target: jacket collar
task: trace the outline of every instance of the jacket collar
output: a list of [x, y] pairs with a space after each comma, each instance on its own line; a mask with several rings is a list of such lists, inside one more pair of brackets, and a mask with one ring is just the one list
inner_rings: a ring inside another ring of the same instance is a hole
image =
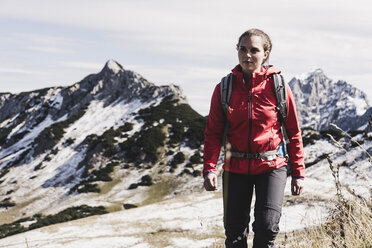
[[[276, 73], [280, 73], [280, 70], [275, 69], [272, 65], [267, 65], [269, 66], [261, 66], [261, 71], [259, 72], [253, 73], [252, 77], [255, 78], [256, 78], [259, 76], [264, 76], [265, 80], [269, 75]], [[242, 69], [240, 65], [236, 65], [232, 70], [233, 75], [237, 76], [238, 77], [243, 78], [243, 74]]]
[[[275, 73], [280, 73], [280, 71], [275, 69], [273, 66], [269, 65], [270, 66], [263, 66], [261, 67], [261, 71], [256, 73], [253, 73], [251, 82], [255, 85], [255, 84], [267, 79], [268, 76]], [[244, 84], [243, 75], [242, 69], [240, 65], [236, 65], [232, 70], [233, 75], [236, 77], [236, 80], [239, 86], [240, 87], [244, 88], [248, 87]], [[250, 82], [246, 82], [247, 84]]]

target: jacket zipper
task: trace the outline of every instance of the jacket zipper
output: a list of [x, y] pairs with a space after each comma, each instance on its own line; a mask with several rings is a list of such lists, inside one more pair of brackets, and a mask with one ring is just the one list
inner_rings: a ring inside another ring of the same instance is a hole
[[[251, 153], [251, 147], [252, 129], [252, 121], [253, 123], [252, 116], [253, 107], [252, 98], [252, 94], [253, 82], [252, 77], [249, 81], [249, 85], [248, 106], [249, 129], [248, 140], [248, 152]], [[250, 158], [248, 161], [248, 174], [250, 174], [251, 160]]]
[[272, 145], [273, 139], [271, 138], [269, 138], [268, 151], [272, 150]]

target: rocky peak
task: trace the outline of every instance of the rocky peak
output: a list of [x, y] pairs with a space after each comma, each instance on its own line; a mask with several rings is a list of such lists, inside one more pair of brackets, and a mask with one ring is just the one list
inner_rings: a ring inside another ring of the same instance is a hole
[[101, 73], [105, 73], [110, 72], [116, 74], [120, 72], [125, 71], [122, 65], [119, 64], [119, 63], [112, 59], [111, 59], [107, 61], [104, 67], [101, 72]]
[[358, 123], [354, 118], [360, 117], [366, 112], [369, 107], [367, 97], [365, 93], [344, 81], [339, 81], [335, 82], [331, 79], [327, 77], [321, 69], [317, 69], [308, 73], [292, 79], [289, 83], [293, 93], [295, 100], [300, 123], [304, 127], [311, 127], [317, 130], [328, 128], [330, 123], [335, 123], [346, 130], [359, 128]]
[[98, 73], [89, 75], [79, 82], [66, 89], [61, 93], [64, 99], [64, 105], [68, 109], [74, 108], [79, 109], [88, 102], [92, 100], [98, 100], [103, 101], [107, 106], [113, 102], [129, 102], [137, 99], [143, 102], [153, 100], [158, 97], [162, 97], [175, 94], [180, 96], [180, 98], [184, 98], [182, 93], [179, 88], [168, 86], [160, 87], [150, 82], [134, 71], [126, 70], [118, 63], [110, 58], [106, 63], [102, 70]]
[[305, 73], [304, 73], [300, 75], [294, 77], [294, 79], [299, 80], [301, 82], [305, 84], [308, 83], [311, 78], [322, 78], [323, 80], [328, 79], [324, 72], [321, 68], [317, 68]]

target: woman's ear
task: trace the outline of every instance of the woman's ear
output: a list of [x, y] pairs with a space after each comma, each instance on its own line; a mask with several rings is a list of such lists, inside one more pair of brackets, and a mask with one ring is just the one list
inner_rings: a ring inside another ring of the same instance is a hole
[[269, 57], [270, 53], [270, 51], [265, 51], [264, 54], [264, 56], [262, 64], [265, 64], [267, 61]]

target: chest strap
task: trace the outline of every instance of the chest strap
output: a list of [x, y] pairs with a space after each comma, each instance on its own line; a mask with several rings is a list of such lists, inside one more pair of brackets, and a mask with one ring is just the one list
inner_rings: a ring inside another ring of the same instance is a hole
[[283, 143], [276, 148], [278, 149], [268, 151], [261, 153], [253, 153], [241, 152], [232, 150], [230, 151], [231, 157], [241, 158], [250, 159], [256, 159], [260, 158], [266, 161], [271, 161], [275, 159], [278, 156], [284, 155], [285, 156], [281, 151], [280, 149], [283, 149]]

